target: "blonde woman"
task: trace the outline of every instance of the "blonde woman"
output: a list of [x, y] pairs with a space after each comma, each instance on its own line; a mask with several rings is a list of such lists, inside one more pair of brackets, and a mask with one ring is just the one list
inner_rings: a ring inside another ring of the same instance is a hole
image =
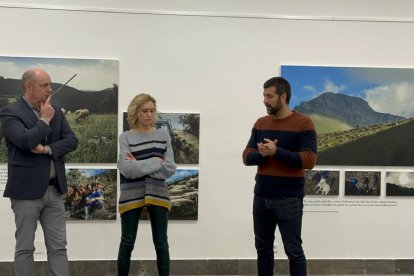
[[118, 166], [121, 176], [121, 190], [119, 202], [119, 210], [121, 217], [122, 236], [119, 249], [117, 266], [119, 276], [127, 276], [129, 272], [131, 254], [135, 243], [140, 215], [143, 209], [147, 208], [150, 216], [153, 239], [157, 257], [157, 267], [160, 276], [169, 275], [169, 262], [170, 262], [168, 241], [167, 237], [168, 213], [171, 207], [168, 189], [165, 179], [174, 174], [176, 169], [171, 142], [171, 138], [165, 129], [156, 129], [155, 124], [157, 116], [156, 101], [153, 97], [147, 94], [138, 94], [131, 102], [128, 107], [128, 122], [130, 129], [119, 136], [120, 152]]

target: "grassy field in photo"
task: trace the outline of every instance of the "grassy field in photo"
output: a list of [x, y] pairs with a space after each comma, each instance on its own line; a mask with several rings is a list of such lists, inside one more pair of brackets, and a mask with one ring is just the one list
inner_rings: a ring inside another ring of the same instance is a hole
[[6, 146], [3, 138], [0, 143], [0, 163], [6, 163], [7, 161], [7, 151]]
[[[71, 163], [116, 163], [117, 159], [117, 114], [93, 114], [82, 120], [77, 123], [75, 120], [77, 116], [71, 114], [67, 114], [66, 117], [71, 127], [79, 141], [78, 148], [66, 156], [66, 162]], [[0, 144], [0, 163], [7, 163], [7, 150], [3, 139]]]
[[90, 115], [85, 119], [81, 120], [77, 123], [75, 120], [76, 116], [71, 114], [67, 114], [66, 117], [71, 127], [79, 141], [78, 148], [67, 156], [66, 162], [71, 163], [116, 163], [117, 159], [117, 114], [104, 114]]

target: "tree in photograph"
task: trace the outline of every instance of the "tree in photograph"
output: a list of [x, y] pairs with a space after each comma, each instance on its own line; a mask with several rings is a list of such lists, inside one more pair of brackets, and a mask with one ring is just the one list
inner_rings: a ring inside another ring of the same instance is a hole
[[179, 116], [179, 123], [183, 126], [185, 130], [199, 139], [199, 114], [185, 114]]
[[79, 184], [80, 180], [82, 177], [81, 171], [78, 169], [70, 169], [68, 173], [67, 174], [67, 179], [68, 183], [73, 184]]

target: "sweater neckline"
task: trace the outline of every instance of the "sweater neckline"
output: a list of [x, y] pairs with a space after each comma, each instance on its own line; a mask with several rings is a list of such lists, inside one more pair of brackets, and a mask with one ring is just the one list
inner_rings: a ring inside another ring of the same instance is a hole
[[280, 119], [273, 116], [274, 115], [269, 115], [274, 121], [283, 122], [289, 120], [298, 114], [297, 113], [297, 112], [293, 110], [292, 109], [292, 113], [286, 117], [282, 118], [280, 118]]
[[158, 129], [154, 129], [153, 131], [137, 132], [136, 132], [131, 129], [129, 130], [132, 134], [137, 135], [149, 135], [157, 132]]

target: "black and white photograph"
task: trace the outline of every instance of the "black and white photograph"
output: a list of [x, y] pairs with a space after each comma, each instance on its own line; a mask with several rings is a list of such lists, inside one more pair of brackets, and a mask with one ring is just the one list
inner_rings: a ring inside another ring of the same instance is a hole
[[409, 171], [405, 172], [389, 171], [387, 172], [386, 173], [386, 196], [414, 196], [414, 172]]

